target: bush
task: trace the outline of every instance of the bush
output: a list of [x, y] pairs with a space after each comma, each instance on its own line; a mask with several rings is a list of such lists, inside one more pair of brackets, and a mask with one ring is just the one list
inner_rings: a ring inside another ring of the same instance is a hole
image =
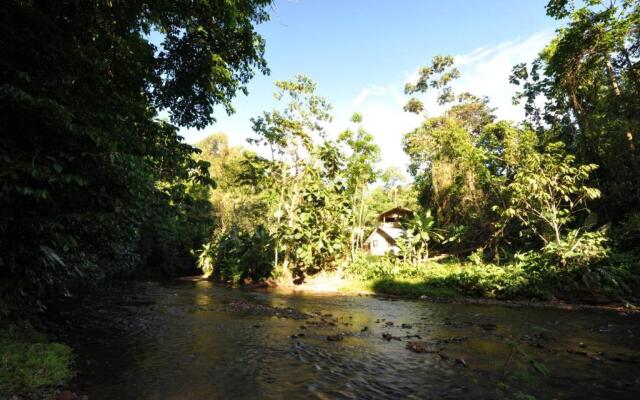
[[383, 257], [377, 256], [361, 255], [356, 258], [356, 260], [348, 265], [345, 271], [348, 276], [360, 280], [366, 281], [380, 279], [403, 278], [401, 279], [424, 278], [432, 277], [436, 273], [435, 269], [441, 268], [441, 264], [426, 262], [415, 265], [411, 262], [405, 261], [390, 254]]
[[593, 295], [608, 297], [621, 297], [634, 295], [634, 289], [639, 283], [637, 272], [638, 268], [638, 258], [630, 254], [616, 253], [611, 246], [607, 230], [603, 229], [594, 232], [588, 232], [581, 234], [577, 231], [570, 231], [560, 244], [550, 244], [543, 249], [542, 257], [548, 264], [560, 267], [561, 271], [557, 274], [568, 289]]
[[612, 234], [616, 248], [622, 251], [629, 251], [636, 252], [636, 254], [640, 254], [640, 246], [638, 245], [640, 242], [640, 212], [634, 212], [626, 215], [623, 222], [614, 228]]
[[72, 351], [68, 346], [58, 343], [47, 343], [45, 337], [35, 332], [30, 325], [24, 323], [8, 325], [0, 331], [0, 395], [7, 395], [27, 393], [47, 387], [57, 385], [73, 376], [72, 363]]
[[211, 242], [204, 245], [198, 260], [198, 265], [203, 271], [206, 277], [213, 276], [214, 278], [236, 283], [248, 280], [255, 282], [270, 277], [273, 268], [274, 250], [274, 241], [268, 231], [262, 226], [258, 226], [253, 233], [246, 232], [237, 227], [233, 227], [227, 232], [222, 234]]
[[415, 266], [393, 257], [381, 257], [361, 256], [346, 268], [347, 275], [361, 281], [373, 281], [374, 291], [390, 294], [399, 294], [417, 297], [421, 295], [444, 297], [438, 293], [507, 299], [521, 298], [546, 300], [556, 298], [591, 300], [618, 300], [636, 296], [640, 283], [640, 260], [633, 255], [616, 253], [609, 246], [606, 231], [596, 231], [579, 235], [575, 232], [568, 235], [562, 243], [548, 246], [541, 250], [516, 253], [507, 264], [499, 265], [484, 262], [481, 250], [471, 253], [467, 262], [463, 263], [456, 261], [445, 263], [426, 262]]

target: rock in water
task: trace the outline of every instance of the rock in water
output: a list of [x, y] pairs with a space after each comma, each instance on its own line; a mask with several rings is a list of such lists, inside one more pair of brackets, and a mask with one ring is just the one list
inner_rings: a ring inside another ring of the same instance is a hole
[[331, 335], [327, 336], [327, 340], [330, 341], [341, 341], [344, 339], [344, 335], [339, 333], [340, 334]]
[[406, 343], [406, 348], [414, 352], [419, 353], [435, 353], [438, 351], [436, 350], [429, 349], [429, 348], [426, 342], [420, 341], [410, 341]]
[[400, 341], [401, 339], [402, 338], [398, 337], [392, 335], [388, 333], [383, 333], [382, 336], [382, 338], [388, 341], [395, 340], [396, 340]]
[[63, 391], [57, 396], [56, 400], [78, 400], [78, 395], [77, 397], [76, 393], [66, 390], [64, 391]]

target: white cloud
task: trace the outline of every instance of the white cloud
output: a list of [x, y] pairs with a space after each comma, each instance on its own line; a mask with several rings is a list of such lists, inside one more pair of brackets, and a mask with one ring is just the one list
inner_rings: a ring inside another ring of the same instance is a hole
[[363, 87], [358, 94], [350, 104], [351, 107], [358, 107], [371, 97], [378, 96], [382, 96], [386, 95], [389, 91], [390, 87], [386, 87], [374, 85], [371, 86]]
[[[402, 79], [395, 82], [373, 84], [362, 87], [354, 97], [343, 104], [335, 104], [334, 121], [326, 126], [330, 136], [335, 136], [350, 125], [350, 117], [353, 112], [360, 112], [363, 117], [363, 125], [375, 138], [382, 151], [382, 167], [396, 166], [402, 169], [406, 168], [408, 160], [402, 149], [402, 136], [419, 125], [422, 117], [401, 110], [408, 98], [403, 92], [405, 83], [417, 79], [420, 65], [411, 71], [405, 72]], [[512, 106], [512, 97], [517, 88], [509, 84], [508, 80], [512, 67], [521, 62], [529, 62], [535, 58], [540, 50], [551, 40], [553, 33], [545, 30], [528, 38], [511, 40], [492, 46], [483, 46], [468, 53], [455, 56], [456, 64], [461, 71], [461, 78], [453, 84], [453, 89], [457, 92], [467, 91], [480, 96], [489, 96], [492, 106], [497, 108], [496, 112], [497, 118], [519, 121], [524, 118], [523, 106]], [[222, 118], [226, 123], [217, 125], [213, 130], [199, 131], [192, 129], [182, 129], [181, 132], [192, 144], [212, 131], [226, 131], [234, 134], [228, 136], [231, 144], [247, 146], [245, 138], [251, 136], [251, 126], [248, 117]], [[443, 107], [437, 105], [435, 97], [432, 93], [423, 99], [428, 116], [434, 116], [443, 112]], [[263, 153], [265, 148], [258, 148], [258, 153]]]
[[509, 83], [508, 79], [513, 66], [521, 62], [531, 62], [554, 35], [551, 31], [544, 31], [525, 39], [509, 41], [490, 48], [486, 48], [481, 51], [476, 50], [466, 55], [456, 56], [456, 61], [461, 60], [461, 79], [455, 84], [454, 89], [461, 91], [467, 91], [480, 96], [487, 95], [492, 105], [497, 108], [496, 112], [497, 118], [519, 121], [525, 117], [522, 105], [513, 106], [512, 100], [517, 88]]
[[[455, 56], [456, 64], [461, 71], [461, 78], [452, 86], [455, 92], [467, 91], [480, 96], [488, 96], [492, 106], [497, 108], [496, 112], [497, 118], [519, 121], [524, 118], [523, 106], [514, 106], [511, 100], [517, 88], [509, 84], [508, 80], [512, 67], [521, 62], [531, 62], [538, 53], [552, 38], [552, 32], [544, 31], [525, 39], [517, 39], [491, 46], [480, 47], [468, 53]], [[402, 136], [419, 125], [421, 117], [401, 111], [408, 97], [403, 94], [404, 83], [417, 79], [419, 66], [415, 70], [405, 73], [403, 82], [363, 87], [346, 109], [362, 113], [364, 127], [373, 134], [382, 150], [383, 167], [394, 166], [406, 168], [408, 160], [402, 149]], [[443, 108], [437, 105], [434, 95], [423, 98], [428, 115], [433, 116], [442, 112]], [[334, 132], [347, 126], [349, 115], [337, 115], [330, 129]]]

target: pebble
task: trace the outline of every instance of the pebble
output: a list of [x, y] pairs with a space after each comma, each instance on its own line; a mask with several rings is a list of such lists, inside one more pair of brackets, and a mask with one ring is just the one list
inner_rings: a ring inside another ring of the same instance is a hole
[[461, 365], [466, 368], [468, 368], [468, 367], [464, 359], [462, 358], [456, 358], [455, 361], [455, 363]]
[[344, 335], [340, 334], [336, 334], [334, 335], [330, 335], [325, 338], [329, 341], [341, 341], [344, 339]]
[[56, 400], [79, 400], [77, 395], [76, 394], [76, 393], [66, 390], [64, 391], [63, 391], [57, 396]]
[[395, 340], [401, 341], [402, 340], [398, 337], [390, 335], [392, 334], [387, 333], [383, 333], [382, 336], [382, 338], [388, 341]]
[[408, 349], [416, 353], [423, 353], [434, 352], [436, 351], [431, 351], [427, 348], [427, 344], [425, 342], [415, 341], [408, 341], [406, 345], [406, 349]]

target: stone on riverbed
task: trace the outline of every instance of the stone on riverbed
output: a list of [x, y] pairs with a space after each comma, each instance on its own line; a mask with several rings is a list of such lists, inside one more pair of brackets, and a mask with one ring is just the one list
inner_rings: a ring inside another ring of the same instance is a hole
[[406, 345], [406, 348], [416, 353], [436, 353], [440, 350], [434, 349], [429, 347], [428, 343], [427, 343], [423, 341], [408, 341]]
[[225, 304], [225, 308], [234, 312], [241, 312], [269, 316], [273, 316], [281, 318], [300, 319], [305, 319], [309, 317], [309, 315], [300, 312], [290, 307], [276, 307], [259, 304], [241, 300], [233, 300]]
[[395, 340], [401, 341], [401, 338], [399, 337], [394, 336], [388, 333], [383, 333], [382, 336], [382, 338], [388, 341]]
[[337, 334], [333, 335], [331, 335], [327, 336], [327, 340], [330, 341], [341, 341], [344, 339], [344, 335], [340, 333]]

